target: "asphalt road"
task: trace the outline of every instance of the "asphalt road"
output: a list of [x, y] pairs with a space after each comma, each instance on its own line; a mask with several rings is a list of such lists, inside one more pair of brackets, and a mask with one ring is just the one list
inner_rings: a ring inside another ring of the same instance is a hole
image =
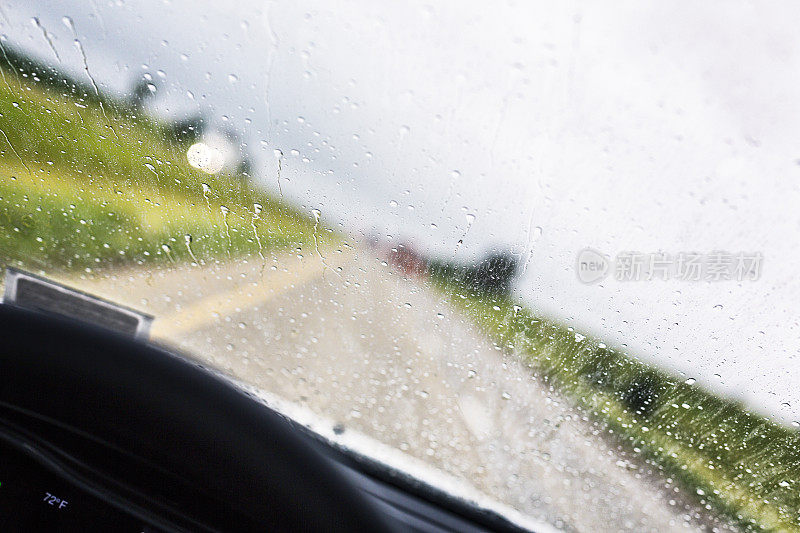
[[697, 506], [655, 468], [620, 449], [598, 428], [477, 331], [424, 282], [402, 278], [369, 250], [346, 248], [319, 253], [313, 250], [196, 266], [186, 264], [98, 273], [74, 282], [85, 289], [156, 315], [152, 338], [176, 348], [303, 411], [314, 413], [338, 432], [364, 434], [435, 468], [524, 514], [568, 531], [655, 531], [728, 530]]

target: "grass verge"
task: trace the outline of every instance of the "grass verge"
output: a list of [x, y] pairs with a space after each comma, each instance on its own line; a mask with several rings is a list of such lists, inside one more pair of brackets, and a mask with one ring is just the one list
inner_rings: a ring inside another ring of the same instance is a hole
[[532, 312], [510, 297], [478, 294], [461, 283], [438, 276], [434, 282], [460, 310], [472, 319], [506, 351], [517, 355], [544, 381], [551, 384], [590, 417], [598, 421], [622, 443], [653, 463], [667, 476], [675, 480], [702, 505], [723, 514], [745, 530], [764, 531], [800, 531], [800, 436], [798, 432], [750, 412], [742, 405], [726, 399], [612, 349], [599, 341]]
[[253, 186], [246, 176], [233, 174], [210, 176], [190, 167], [185, 160], [186, 146], [167, 140], [158, 124], [106, 98], [97, 98], [83, 90], [61, 89], [52, 72], [34, 62], [22, 68], [0, 67], [0, 261], [31, 269], [61, 269], [94, 268], [117, 263], [220, 259], [241, 254], [261, 254], [278, 247], [300, 246], [314, 241], [316, 231], [320, 245], [334, 237], [315, 222], [313, 216], [302, 214]]

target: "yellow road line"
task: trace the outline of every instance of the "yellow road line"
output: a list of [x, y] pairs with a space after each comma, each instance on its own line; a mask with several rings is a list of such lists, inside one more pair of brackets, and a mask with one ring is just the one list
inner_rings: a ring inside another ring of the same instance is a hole
[[276, 272], [256, 283], [249, 282], [230, 290], [203, 298], [168, 316], [156, 319], [151, 329], [151, 339], [173, 339], [177, 336], [196, 330], [217, 320], [221, 317], [250, 308], [269, 300], [309, 280], [322, 275], [325, 266], [316, 260], [305, 260], [300, 267], [286, 272]]

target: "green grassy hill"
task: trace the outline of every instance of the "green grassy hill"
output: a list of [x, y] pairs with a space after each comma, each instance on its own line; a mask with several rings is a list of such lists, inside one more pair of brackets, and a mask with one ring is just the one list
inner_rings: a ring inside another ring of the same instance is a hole
[[313, 242], [314, 218], [302, 214], [251, 185], [244, 175], [207, 175], [187, 165], [184, 146], [169, 140], [156, 122], [145, 116], [137, 116], [120, 103], [29, 59], [5, 45], [0, 61], [0, 262], [35, 269], [67, 269], [99, 267], [117, 263], [139, 263], [152, 261], [207, 260], [243, 254], [262, 254], [269, 249]]

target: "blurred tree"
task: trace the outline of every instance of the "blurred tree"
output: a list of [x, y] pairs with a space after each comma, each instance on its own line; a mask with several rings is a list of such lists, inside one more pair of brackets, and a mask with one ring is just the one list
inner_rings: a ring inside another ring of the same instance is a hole
[[156, 87], [152, 80], [148, 76], [144, 76], [136, 81], [132, 86], [128, 100], [129, 106], [137, 110], [142, 109], [148, 100], [154, 96], [156, 91]]
[[633, 378], [621, 392], [621, 398], [623, 402], [630, 410], [639, 415], [648, 416], [655, 410], [658, 405], [658, 400], [660, 393], [661, 384], [657, 375], [651, 372], [643, 372]]
[[514, 276], [516, 275], [519, 266], [517, 258], [508, 252], [492, 252], [476, 265], [468, 269], [466, 273], [465, 281], [476, 290], [482, 292], [487, 292], [495, 294], [506, 294], [510, 292]]
[[[465, 268], [461, 266], [444, 260], [433, 258], [427, 260], [428, 268], [428, 272], [432, 277], [444, 280], [451, 280], [462, 279], [464, 276]], [[380, 238], [376, 235], [373, 240], [376, 244], [380, 242]]]
[[38, 58], [28, 51], [6, 42], [2, 46], [2, 53], [0, 53], [0, 68], [8, 70], [14, 74], [33, 77], [39, 84], [51, 87], [63, 94], [68, 93], [78, 100], [85, 102], [103, 102], [111, 107], [115, 107], [116, 102], [101, 90], [95, 91], [94, 87], [79, 78], [73, 77], [66, 72]]
[[248, 154], [243, 154], [238, 164], [236, 169], [236, 173], [248, 178], [252, 179], [252, 174], [253, 164], [251, 159]]
[[198, 141], [202, 136], [206, 128], [207, 122], [203, 114], [198, 113], [174, 121], [165, 127], [167, 137], [181, 144], [189, 144]]

